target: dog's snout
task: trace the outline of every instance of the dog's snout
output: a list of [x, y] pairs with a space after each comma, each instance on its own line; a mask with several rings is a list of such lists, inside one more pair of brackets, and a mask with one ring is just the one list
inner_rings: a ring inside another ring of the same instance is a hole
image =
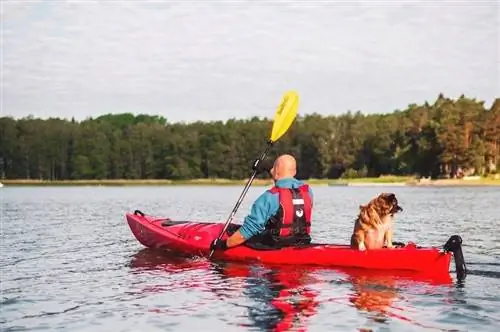
[[400, 212], [404, 211], [403, 210], [403, 208], [396, 203], [397, 204], [394, 204], [391, 210], [391, 213], [394, 214]]

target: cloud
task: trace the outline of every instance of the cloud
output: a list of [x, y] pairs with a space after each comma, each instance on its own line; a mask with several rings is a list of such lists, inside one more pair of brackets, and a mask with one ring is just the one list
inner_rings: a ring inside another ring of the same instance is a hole
[[386, 2], [329, 4], [318, 0], [308, 4], [292, 1], [250, 3], [240, 1], [232, 3], [171, 2], [134, 5], [129, 2], [8, 2], [4, 4], [3, 43], [3, 112], [15, 116], [31, 114], [42, 117], [53, 116], [82, 118], [109, 112], [126, 112], [160, 114], [173, 121], [223, 119], [231, 117], [272, 116], [283, 93], [289, 89], [296, 89], [301, 97], [300, 113], [338, 114], [349, 109], [370, 112], [389, 112], [413, 102], [433, 101], [440, 92], [453, 97], [463, 94], [491, 101], [500, 91], [498, 42], [500, 25], [497, 6], [494, 0], [487, 2], [461, 2], [441, 4], [421, 1], [406, 4]]

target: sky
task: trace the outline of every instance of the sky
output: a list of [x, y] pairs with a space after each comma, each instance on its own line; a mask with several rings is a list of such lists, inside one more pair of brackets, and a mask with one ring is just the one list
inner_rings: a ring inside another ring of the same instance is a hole
[[1, 0], [1, 114], [18, 118], [26, 116], [74, 118], [78, 120], [108, 113], [130, 112], [165, 116], [169, 122], [224, 120], [229, 118], [272, 117], [284, 93], [289, 90], [296, 90], [300, 96], [299, 115], [316, 113], [328, 115], [360, 110], [364, 113], [384, 113], [406, 108], [410, 103], [434, 102], [440, 92], [454, 99], [462, 94], [485, 101], [487, 108], [500, 94], [500, 6], [497, 0], [459, 1], [322, 1], [318, 0], [244, 1], [118, 1], [47, 1]]

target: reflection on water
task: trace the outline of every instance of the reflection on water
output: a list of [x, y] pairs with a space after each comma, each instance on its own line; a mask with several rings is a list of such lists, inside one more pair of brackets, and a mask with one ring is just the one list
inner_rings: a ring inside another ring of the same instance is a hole
[[167, 273], [188, 273], [192, 271], [198, 272], [187, 277], [176, 278], [167, 285], [156, 285], [143, 288], [142, 292], [157, 292], [168, 291], [181, 288], [194, 288], [198, 291], [206, 291], [215, 293], [216, 297], [226, 303], [230, 302], [234, 305], [241, 305], [242, 301], [237, 296], [243, 296], [254, 304], [246, 307], [251, 325], [265, 330], [284, 331], [297, 328], [305, 325], [308, 318], [316, 313], [316, 307], [320, 304], [315, 298], [318, 292], [309, 287], [315, 280], [306, 269], [302, 269], [291, 266], [270, 267], [232, 263], [214, 263], [204, 259], [183, 259], [165, 253], [161, 253], [148, 249], [144, 249], [134, 256], [130, 265], [135, 273], [147, 273], [152, 275], [160, 272]]
[[350, 299], [356, 308], [361, 310], [365, 310], [379, 314], [375, 316], [375, 319], [385, 320], [388, 310], [392, 305], [397, 296], [397, 291], [395, 287], [395, 282], [392, 278], [384, 277], [373, 278], [362, 276], [356, 276], [350, 278], [353, 285], [354, 292]]
[[[496, 188], [397, 188], [408, 209], [396, 225], [398, 242], [412, 241], [424, 245], [442, 245], [450, 234], [461, 234], [464, 240], [464, 253], [469, 271], [465, 283], [456, 285], [454, 274], [435, 277], [376, 274], [370, 271], [227, 264], [211, 262], [206, 259], [179, 259], [144, 249], [131, 233], [124, 219], [124, 212], [140, 208], [158, 215], [182, 219], [221, 220], [232, 206], [227, 200], [241, 194], [241, 187], [76, 187], [2, 188], [4, 208], [1, 248], [1, 282], [0, 323], [3, 330], [56, 331], [114, 331], [121, 332], [144, 331], [198, 331], [203, 325], [203, 331], [278, 330], [293, 325], [289, 330], [328, 331], [355, 331], [361, 328], [377, 331], [432, 331], [445, 329], [459, 331], [498, 331], [500, 327], [499, 311], [500, 251], [496, 237], [500, 191]], [[316, 240], [332, 243], [344, 242], [352, 230], [351, 216], [357, 204], [378, 193], [382, 188], [328, 187], [315, 187], [318, 198], [314, 231]], [[242, 218], [262, 188], [251, 188], [240, 209]], [[332, 216], [339, 216], [332, 224]]]
[[249, 308], [248, 313], [253, 325], [265, 330], [286, 331], [307, 325], [307, 319], [315, 314], [319, 303], [316, 297], [319, 293], [310, 287], [317, 281], [308, 270], [289, 266], [269, 267], [228, 263], [217, 265], [217, 269], [226, 278], [242, 278], [242, 283], [245, 288], [244, 295], [251, 299], [257, 305]]
[[[167, 292], [183, 289], [194, 289], [198, 292], [210, 293], [215, 297], [209, 298], [198, 296], [198, 301], [191, 302], [189, 306], [181, 306], [167, 312], [171, 315], [188, 314], [199, 309], [206, 301], [218, 300], [230, 305], [244, 307], [246, 311], [246, 322], [237, 325], [257, 328], [268, 331], [282, 331], [307, 329], [310, 318], [317, 314], [322, 302], [334, 302], [339, 305], [354, 307], [361, 313], [368, 313], [365, 318], [376, 323], [386, 323], [388, 319], [396, 319], [407, 322], [415, 326], [428, 327], [404, 315], [412, 309], [400, 299], [399, 290], [408, 285], [422, 283], [430, 287], [449, 286], [453, 284], [450, 274], [431, 277], [400, 272], [396, 275], [390, 275], [379, 272], [355, 269], [329, 269], [325, 268], [233, 263], [229, 262], [212, 262], [203, 258], [195, 259], [180, 258], [167, 253], [144, 248], [133, 256], [130, 265], [133, 273], [152, 276], [169, 275], [168, 283], [150, 285], [141, 289], [141, 293]], [[321, 296], [321, 291], [326, 285], [349, 288], [346, 296], [325, 298]], [[432, 288], [427, 288], [426, 293], [432, 293]], [[151, 311], [162, 312], [159, 308]]]

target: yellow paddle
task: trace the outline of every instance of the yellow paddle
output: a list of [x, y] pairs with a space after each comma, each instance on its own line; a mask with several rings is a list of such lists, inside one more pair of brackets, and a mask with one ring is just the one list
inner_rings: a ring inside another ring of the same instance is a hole
[[[270, 140], [268, 140], [266, 149], [254, 163], [252, 167], [253, 171], [251, 176], [239, 198], [218, 238], [220, 240], [227, 229], [249, 188], [254, 179], [257, 174], [259, 164], [266, 156], [272, 146], [279, 138], [283, 136], [290, 127], [296, 117], [299, 101], [299, 97], [297, 93], [293, 91], [287, 91], [285, 94], [275, 114]], [[211, 250], [208, 259], [212, 257], [214, 250]]]

